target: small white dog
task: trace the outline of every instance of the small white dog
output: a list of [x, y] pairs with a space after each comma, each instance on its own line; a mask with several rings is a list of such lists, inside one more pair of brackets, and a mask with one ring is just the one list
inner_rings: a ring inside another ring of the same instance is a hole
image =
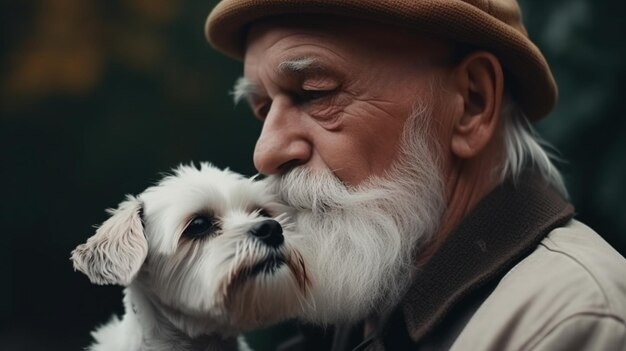
[[94, 235], [72, 252], [74, 268], [85, 273], [94, 284], [117, 284], [125, 286], [125, 313], [121, 321], [114, 316], [109, 323], [92, 332], [95, 342], [89, 349], [93, 351], [202, 350], [234, 350], [247, 348], [237, 337], [240, 331], [277, 322], [297, 315], [307, 302], [310, 281], [301, 255], [291, 244], [286, 208], [277, 202], [264, 183], [203, 163], [199, 169], [192, 166], [181, 166], [168, 176], [136, 197], [128, 196], [115, 210], [109, 210], [111, 217], [100, 226]]

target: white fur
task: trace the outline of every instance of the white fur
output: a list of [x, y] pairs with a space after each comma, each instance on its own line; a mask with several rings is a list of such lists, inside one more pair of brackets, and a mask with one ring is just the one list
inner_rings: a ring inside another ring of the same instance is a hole
[[[285, 209], [268, 191], [265, 183], [248, 179], [227, 170], [220, 170], [204, 162], [199, 169], [192, 166], [183, 166], [135, 198], [129, 195], [86, 243], [77, 247], [71, 254], [75, 269], [82, 271], [96, 284], [118, 284], [126, 286], [124, 299], [125, 313], [121, 320], [115, 317], [92, 333], [95, 343], [88, 349], [93, 351], [204, 350], [244, 350], [248, 348], [240, 339], [238, 347], [237, 335], [240, 331], [276, 322], [300, 314], [305, 305], [309, 282], [301, 255], [291, 244], [290, 224], [286, 220]], [[260, 209], [271, 213], [284, 229], [284, 243], [276, 248], [267, 245], [249, 232], [254, 225], [269, 218], [261, 216]], [[188, 223], [197, 215], [212, 215], [218, 228], [213, 235], [194, 240], [183, 234]], [[246, 271], [270, 257], [279, 257], [286, 262], [272, 271], [249, 275]]]

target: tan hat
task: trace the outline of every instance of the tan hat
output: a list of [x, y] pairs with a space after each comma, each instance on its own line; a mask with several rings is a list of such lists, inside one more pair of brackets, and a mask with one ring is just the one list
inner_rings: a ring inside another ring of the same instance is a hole
[[552, 110], [557, 100], [557, 87], [549, 67], [542, 53], [530, 40], [521, 20], [521, 11], [516, 0], [222, 0], [211, 12], [206, 22], [205, 33], [210, 43], [217, 49], [230, 56], [241, 60], [245, 52], [245, 39], [248, 25], [254, 21], [266, 17], [283, 14], [328, 14], [344, 16], [403, 26], [488, 50], [499, 58], [506, 72], [507, 86], [522, 109], [532, 122], [542, 118]]

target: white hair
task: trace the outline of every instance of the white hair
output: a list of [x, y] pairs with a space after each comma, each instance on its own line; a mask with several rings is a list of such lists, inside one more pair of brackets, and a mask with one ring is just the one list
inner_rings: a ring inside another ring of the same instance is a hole
[[306, 262], [312, 281], [311, 290], [314, 308], [306, 309], [303, 318], [309, 321], [320, 323], [351, 323], [362, 319], [373, 313], [384, 313], [396, 305], [408, 286], [415, 268], [416, 251], [432, 238], [438, 228], [445, 205], [442, 175], [428, 133], [427, 122], [432, 119], [428, 106], [419, 106], [405, 124], [400, 155], [394, 162], [392, 169], [384, 176], [371, 178], [364, 184], [354, 187], [347, 187], [328, 170], [313, 170], [301, 166], [280, 177], [273, 176], [267, 179], [273, 184], [283, 200], [296, 209], [296, 231], [302, 235], [294, 239]]
[[548, 183], [555, 187], [563, 196], [567, 197], [567, 192], [563, 178], [559, 171], [554, 164], [552, 160], [559, 160], [554, 154], [555, 150], [545, 141], [537, 133], [521, 109], [510, 96], [505, 96], [502, 106], [501, 115], [503, 126], [503, 138], [505, 153], [505, 158], [501, 170], [501, 180], [510, 178], [515, 181], [526, 168], [530, 167], [536, 169]]

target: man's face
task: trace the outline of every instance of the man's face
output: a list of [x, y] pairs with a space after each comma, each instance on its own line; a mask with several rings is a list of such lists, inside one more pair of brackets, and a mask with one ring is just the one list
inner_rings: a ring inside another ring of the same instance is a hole
[[311, 277], [313, 308], [305, 308], [303, 318], [315, 322], [353, 322], [391, 307], [398, 300], [409, 281], [416, 251], [433, 236], [439, 223], [444, 205], [442, 173], [438, 163], [439, 148], [435, 143], [442, 122], [432, 117], [442, 115], [438, 108], [442, 90], [435, 91], [433, 86], [446, 71], [432, 63], [449, 58], [449, 50], [446, 44], [387, 27], [343, 19], [310, 18], [271, 20], [253, 25], [248, 36], [244, 77], [235, 87], [235, 99], [247, 98], [263, 126], [254, 155], [255, 165], [261, 173], [269, 175], [268, 180], [282, 200], [297, 210], [294, 219], [297, 232], [305, 234], [296, 238]]
[[312, 18], [295, 21], [287, 19], [274, 19], [254, 25], [250, 30], [244, 64], [244, 79], [239, 82], [235, 90], [236, 97], [248, 99], [256, 117], [264, 123], [255, 149], [254, 164], [260, 172], [267, 175], [280, 175], [297, 166], [304, 166], [312, 170], [329, 170], [347, 186], [357, 186], [371, 176], [382, 176], [388, 171], [396, 156], [404, 122], [414, 108], [416, 98], [432, 92], [429, 85], [436, 70], [425, 68], [427, 60], [446, 56], [449, 48], [440, 42], [406, 33], [402, 30], [338, 18], [326, 20]]

